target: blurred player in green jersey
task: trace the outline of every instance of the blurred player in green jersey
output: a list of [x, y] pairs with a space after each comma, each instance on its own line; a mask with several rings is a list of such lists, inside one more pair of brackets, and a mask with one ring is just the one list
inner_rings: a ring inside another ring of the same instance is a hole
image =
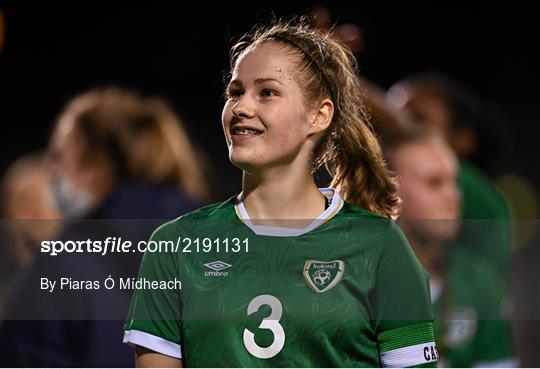
[[[152, 235], [152, 244], [170, 247], [162, 252], [146, 252], [142, 263], [138, 281], [146, 283], [181, 280], [182, 287], [173, 289], [136, 288], [125, 327], [125, 342], [136, 345], [138, 366], [255, 367], [380, 367], [436, 366], [438, 356], [435, 346], [427, 274], [418, 262], [399, 228], [390, 220], [396, 215], [398, 201], [394, 179], [383, 163], [380, 147], [366, 120], [354, 55], [340, 43], [300, 22], [260, 28], [239, 40], [231, 49], [231, 69], [222, 116], [223, 128], [231, 162], [243, 171], [242, 193], [222, 203], [209, 206], [165, 224]], [[312, 173], [322, 165], [326, 166], [333, 177], [330, 188], [317, 189]]]
[[437, 344], [441, 357], [441, 365], [455, 367], [471, 367], [475, 366], [506, 367], [514, 365], [507, 323], [501, 315], [501, 305], [503, 293], [503, 284], [496, 269], [491, 264], [461, 245], [454, 242], [460, 228], [460, 194], [458, 186], [458, 162], [456, 156], [441, 138], [426, 133], [412, 132], [388, 141], [387, 153], [390, 165], [399, 176], [399, 194], [403, 201], [400, 223], [417, 257], [429, 273], [431, 293], [436, 321]]
[[500, 273], [506, 276], [512, 245], [512, 226], [509, 205], [503, 195], [491, 180], [500, 175], [502, 165], [507, 159], [507, 135], [504, 135], [506, 122], [497, 111], [472, 93], [465, 87], [443, 75], [432, 73], [427, 73], [408, 77], [400, 81], [390, 88], [387, 94], [388, 100], [405, 112], [409, 112], [418, 126], [442, 135], [459, 158], [458, 175], [458, 183], [461, 194], [461, 211], [460, 218], [464, 220], [461, 225], [458, 238], [461, 245], [480, 255], [499, 269]]

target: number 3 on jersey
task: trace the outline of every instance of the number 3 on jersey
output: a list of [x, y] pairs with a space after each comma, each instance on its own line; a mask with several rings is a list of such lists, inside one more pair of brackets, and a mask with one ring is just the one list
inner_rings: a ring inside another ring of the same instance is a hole
[[271, 331], [274, 337], [272, 344], [267, 347], [261, 347], [255, 342], [254, 335], [250, 330], [246, 328], [244, 329], [243, 340], [245, 347], [250, 354], [258, 358], [265, 359], [271, 358], [278, 354], [283, 348], [285, 341], [285, 333], [279, 321], [282, 315], [282, 304], [277, 298], [271, 295], [259, 295], [250, 302], [247, 309], [247, 314], [248, 316], [258, 311], [262, 305], [268, 305], [272, 311], [268, 317], [264, 318], [259, 326], [260, 329], [267, 329]]

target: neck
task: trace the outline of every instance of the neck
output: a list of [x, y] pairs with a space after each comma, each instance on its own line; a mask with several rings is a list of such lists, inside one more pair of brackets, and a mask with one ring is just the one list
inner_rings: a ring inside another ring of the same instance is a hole
[[414, 232], [408, 230], [406, 226], [402, 224], [402, 228], [415, 254], [419, 261], [429, 274], [431, 278], [437, 278], [441, 276], [442, 272], [442, 266], [444, 246], [443, 243], [430, 241], [425, 238], [418, 235]]
[[253, 223], [263, 219], [265, 225], [284, 226], [299, 228], [307, 226], [312, 220], [317, 218], [324, 211], [325, 203], [324, 197], [319, 191], [308, 169], [300, 170], [287, 170], [287, 168], [276, 168], [276, 170], [268, 170], [263, 173], [255, 175], [244, 172], [242, 198], [245, 207]]

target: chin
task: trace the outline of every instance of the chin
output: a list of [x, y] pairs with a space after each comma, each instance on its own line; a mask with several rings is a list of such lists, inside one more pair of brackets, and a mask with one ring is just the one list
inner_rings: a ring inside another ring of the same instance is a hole
[[232, 164], [240, 169], [248, 172], [257, 166], [253, 159], [248, 155], [244, 153], [235, 152], [231, 152], [229, 156], [229, 159]]
[[440, 242], [447, 242], [452, 240], [456, 238], [459, 232], [460, 228], [460, 224], [459, 220], [446, 219], [444, 220], [430, 220], [426, 228], [426, 232], [431, 238], [436, 240]]
[[240, 168], [240, 169], [248, 171], [256, 168], [260, 168], [267, 167], [276, 162], [270, 154], [252, 147], [250, 148], [238, 147], [229, 148], [229, 159], [232, 164]]

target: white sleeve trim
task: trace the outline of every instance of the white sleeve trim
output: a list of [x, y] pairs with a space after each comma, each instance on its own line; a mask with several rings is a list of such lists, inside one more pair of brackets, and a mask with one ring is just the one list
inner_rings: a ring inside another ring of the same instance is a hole
[[152, 350], [165, 355], [180, 359], [182, 358], [180, 345], [151, 334], [142, 331], [136, 330], [130, 330], [124, 332], [123, 344], [124, 343], [141, 346]]
[[383, 367], [398, 367], [402, 368], [434, 362], [438, 361], [438, 354], [436, 350], [434, 342], [429, 342], [392, 350], [381, 353], [380, 358]]

